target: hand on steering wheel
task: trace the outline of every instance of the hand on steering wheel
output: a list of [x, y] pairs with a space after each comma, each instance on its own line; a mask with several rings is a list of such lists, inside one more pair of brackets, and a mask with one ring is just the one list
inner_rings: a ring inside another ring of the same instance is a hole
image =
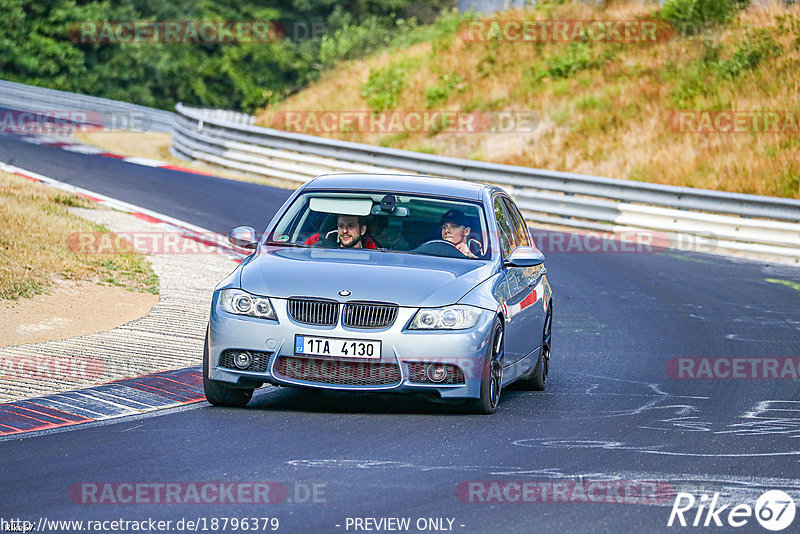
[[470, 250], [466, 243], [461, 243], [460, 245], [456, 245], [449, 241], [441, 239], [436, 239], [425, 242], [422, 246], [435, 243], [445, 243], [451, 246], [467, 257], [475, 258], [477, 257]]
[[471, 252], [473, 249], [473, 243], [478, 251], [476, 255], [473, 251], [473, 255], [480, 256], [484, 255], [483, 247], [480, 240], [473, 238], [469, 238], [467, 241]]

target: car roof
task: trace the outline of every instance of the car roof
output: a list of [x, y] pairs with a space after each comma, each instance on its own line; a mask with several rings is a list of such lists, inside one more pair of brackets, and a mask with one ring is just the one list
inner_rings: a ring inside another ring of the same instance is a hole
[[382, 174], [350, 173], [346, 174], [329, 174], [319, 176], [310, 181], [304, 186], [303, 190], [358, 190], [431, 195], [453, 197], [474, 200], [481, 200], [484, 190], [496, 188], [487, 185], [456, 179], [440, 178], [422, 175]]

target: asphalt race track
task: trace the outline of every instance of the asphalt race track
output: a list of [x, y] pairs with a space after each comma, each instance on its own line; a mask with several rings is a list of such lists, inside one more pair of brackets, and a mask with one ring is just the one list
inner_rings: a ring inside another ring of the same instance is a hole
[[225, 235], [233, 226], [244, 225], [254, 226], [260, 233], [289, 194], [288, 190], [212, 177], [198, 181], [199, 175], [126, 163], [113, 159], [71, 152], [25, 142], [17, 138], [0, 135], [0, 161], [30, 170], [58, 180], [165, 214]]
[[[800, 350], [800, 269], [689, 252], [609, 253], [545, 252], [555, 305], [553, 357], [546, 393], [505, 390], [497, 413], [491, 416], [460, 415], [450, 408], [404, 397], [323, 393], [284, 388], [260, 389], [247, 409], [217, 409], [203, 402], [179, 409], [0, 441], [0, 517], [37, 521], [41, 518], [65, 520], [204, 520], [209, 532], [212, 518], [279, 518], [279, 532], [356, 532], [354, 518], [411, 518], [409, 531], [500, 532], [626, 532], [715, 531], [766, 532], [752, 516], [743, 528], [666, 527], [676, 491], [719, 497], [721, 503], [754, 505], [761, 493], [776, 488], [800, 499], [800, 382], [784, 372], [785, 379], [680, 379], [667, 369], [670, 358], [799, 358]], [[145, 167], [0, 137], [0, 160], [222, 233], [241, 223], [263, 229], [289, 191], [216, 178]], [[276, 504], [78, 504], [74, 489], [101, 482], [159, 483], [182, 482], [277, 482], [287, 489], [286, 497]], [[651, 504], [617, 502], [610, 496], [591, 503], [577, 496], [526, 503], [471, 502], [462, 489], [470, 482], [538, 482], [543, 486], [612, 480], [634, 490], [647, 480], [663, 489]], [[799, 517], [787, 532], [798, 530]], [[427, 518], [444, 518], [441, 525]]]

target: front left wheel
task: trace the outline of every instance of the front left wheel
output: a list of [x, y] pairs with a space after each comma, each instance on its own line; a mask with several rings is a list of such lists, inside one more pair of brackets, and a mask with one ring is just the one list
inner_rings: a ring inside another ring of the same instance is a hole
[[552, 338], [552, 302], [548, 308], [545, 318], [542, 341], [536, 366], [529, 376], [519, 380], [518, 383], [525, 389], [536, 391], [541, 391], [545, 389], [547, 377], [549, 372], [550, 353]]
[[209, 403], [215, 406], [230, 407], [243, 407], [247, 405], [253, 395], [254, 389], [240, 389], [231, 387], [224, 383], [212, 380], [209, 377], [208, 348], [208, 331], [207, 331], [204, 348], [203, 363], [203, 383], [205, 396]]

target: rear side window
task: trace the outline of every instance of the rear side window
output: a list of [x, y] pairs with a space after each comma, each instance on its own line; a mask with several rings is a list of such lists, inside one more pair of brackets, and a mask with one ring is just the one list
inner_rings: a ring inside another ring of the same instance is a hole
[[495, 197], [494, 206], [495, 217], [497, 221], [500, 241], [503, 257], [507, 257], [516, 246], [515, 237], [507, 214], [500, 197]]
[[527, 227], [521, 214], [515, 204], [507, 198], [503, 198], [503, 202], [510, 217], [512, 226], [516, 237], [517, 246], [530, 246], [529, 233], [528, 235]]

